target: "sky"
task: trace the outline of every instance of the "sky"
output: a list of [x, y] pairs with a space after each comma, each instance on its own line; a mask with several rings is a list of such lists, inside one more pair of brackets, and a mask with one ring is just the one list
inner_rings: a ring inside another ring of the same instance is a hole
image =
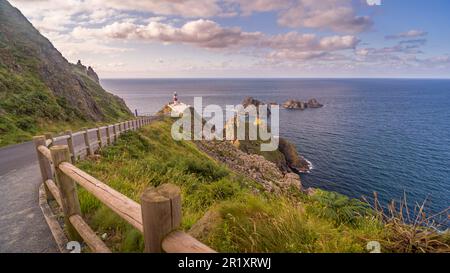
[[16, 0], [10, 0], [57, 49], [72, 63], [81, 60], [83, 64], [92, 66], [102, 78], [230, 78], [239, 77], [250, 78], [305, 77], [309, 78], [354, 77], [450, 78], [450, 1], [446, 0], [229, 0]]

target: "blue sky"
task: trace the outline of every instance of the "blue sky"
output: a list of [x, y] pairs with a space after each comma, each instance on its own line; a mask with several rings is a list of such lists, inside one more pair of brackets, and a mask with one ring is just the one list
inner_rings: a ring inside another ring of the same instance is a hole
[[44, 35], [48, 37], [70, 62], [75, 62], [79, 59], [87, 65], [91, 65], [104, 78], [221, 77], [401, 77], [450, 78], [450, 0], [381, 0], [381, 5], [368, 5], [367, 0], [181, 0], [154, 0], [150, 1], [132, 0], [11, 0]]

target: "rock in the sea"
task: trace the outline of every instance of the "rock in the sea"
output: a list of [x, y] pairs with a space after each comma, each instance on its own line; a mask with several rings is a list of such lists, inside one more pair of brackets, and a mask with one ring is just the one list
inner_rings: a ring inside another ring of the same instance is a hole
[[247, 106], [252, 105], [256, 106], [258, 111], [259, 111], [258, 107], [261, 106], [266, 106], [269, 115], [271, 114], [270, 107], [267, 103], [263, 102], [253, 98], [254, 97], [247, 97], [240, 103], [245, 107], [249, 107]]
[[306, 108], [306, 104], [304, 102], [300, 101], [292, 100], [287, 100], [283, 105], [284, 108], [289, 109], [295, 109], [304, 110]]
[[307, 103], [307, 107], [310, 108], [320, 108], [324, 106], [318, 102], [317, 99], [313, 98], [314, 99], [310, 99]]
[[300, 101], [296, 100], [289, 100], [284, 103], [283, 106], [286, 109], [290, 109], [303, 110], [307, 108], [319, 108], [324, 106], [318, 102], [317, 99], [313, 98], [314, 99], [311, 99], [307, 102]]
[[306, 172], [310, 171], [310, 167], [308, 161], [307, 161], [302, 157], [298, 154], [296, 146], [294, 144], [283, 138], [280, 138], [279, 145], [279, 150], [284, 156], [286, 160], [286, 162], [289, 168], [297, 172], [305, 173]]

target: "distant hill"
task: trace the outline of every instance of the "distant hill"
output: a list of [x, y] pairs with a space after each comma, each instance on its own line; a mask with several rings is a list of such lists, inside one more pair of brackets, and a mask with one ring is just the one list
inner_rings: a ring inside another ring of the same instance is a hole
[[81, 64], [72, 64], [68, 62], [49, 40], [40, 34], [19, 10], [10, 5], [6, 0], [0, 0], [0, 146], [18, 142], [31, 138], [34, 134], [45, 131], [54, 131], [81, 126], [128, 118], [132, 115], [122, 99], [107, 92], [100, 86], [98, 77], [94, 70]]

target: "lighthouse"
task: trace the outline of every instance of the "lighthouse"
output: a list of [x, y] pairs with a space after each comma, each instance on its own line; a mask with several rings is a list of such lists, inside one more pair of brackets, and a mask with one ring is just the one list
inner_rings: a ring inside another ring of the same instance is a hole
[[187, 108], [191, 107], [191, 106], [179, 101], [177, 92], [174, 92], [173, 97], [173, 102], [167, 105], [171, 108], [171, 112], [177, 114], [175, 115], [179, 115], [183, 113], [186, 109]]
[[176, 105], [180, 102], [178, 102], [178, 97], [177, 92], [174, 92], [173, 99], [173, 104]]

